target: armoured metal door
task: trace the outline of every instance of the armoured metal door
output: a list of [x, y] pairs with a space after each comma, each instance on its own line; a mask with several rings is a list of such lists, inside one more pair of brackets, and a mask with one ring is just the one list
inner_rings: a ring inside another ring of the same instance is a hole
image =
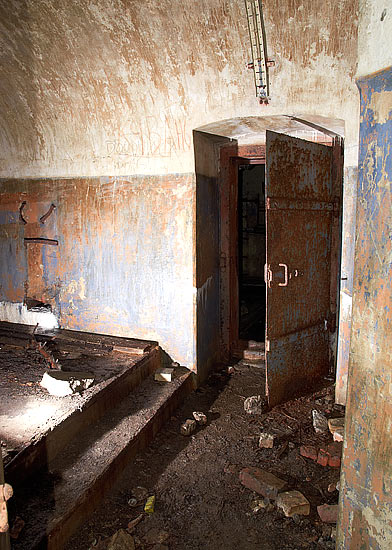
[[302, 140], [267, 130], [266, 147], [266, 206], [267, 244], [266, 265], [267, 297], [266, 340], [267, 394], [270, 405], [275, 405], [311, 384], [316, 378], [329, 371], [329, 336], [331, 269], [331, 245], [334, 211], [332, 176], [332, 147]]

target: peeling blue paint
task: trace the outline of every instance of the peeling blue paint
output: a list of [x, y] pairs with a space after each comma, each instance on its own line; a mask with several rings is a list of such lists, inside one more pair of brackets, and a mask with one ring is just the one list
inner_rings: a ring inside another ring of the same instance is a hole
[[391, 285], [392, 229], [392, 199], [391, 192], [392, 170], [392, 107], [391, 103], [392, 81], [392, 67], [358, 82], [361, 98], [361, 110], [358, 200], [358, 236], [355, 253], [355, 274], [353, 300], [352, 335], [346, 420], [346, 447], [344, 451], [340, 500], [340, 519], [337, 538], [338, 550], [368, 548], [375, 550], [388, 550], [392, 539], [390, 483], [392, 476], [392, 437], [389, 425], [391, 414], [391, 400], [392, 344], [390, 331], [392, 298], [390, 290]]

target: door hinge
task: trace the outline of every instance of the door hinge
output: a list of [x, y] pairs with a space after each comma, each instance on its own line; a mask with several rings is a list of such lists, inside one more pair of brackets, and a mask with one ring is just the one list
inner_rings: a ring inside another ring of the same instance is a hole
[[270, 350], [270, 340], [266, 339], [265, 340], [265, 352], [269, 352]]

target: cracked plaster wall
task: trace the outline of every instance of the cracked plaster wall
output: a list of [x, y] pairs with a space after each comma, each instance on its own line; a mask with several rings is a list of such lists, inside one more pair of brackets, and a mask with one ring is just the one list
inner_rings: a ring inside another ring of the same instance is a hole
[[[61, 326], [157, 339], [176, 360], [194, 368], [197, 283], [195, 276], [195, 190], [192, 130], [205, 124], [232, 117], [306, 113], [345, 120], [346, 166], [355, 166], [357, 157], [358, 99], [355, 84], [358, 9], [356, 0], [342, 0], [331, 5], [320, 0], [263, 1], [269, 58], [276, 60], [270, 71], [271, 101], [267, 107], [257, 104], [252, 73], [246, 66], [251, 54], [243, 0], [164, 0], [160, 2], [125, 0], [0, 0], [0, 145], [1, 209], [7, 213], [1, 229], [3, 254], [14, 250], [4, 274], [2, 301], [18, 303], [23, 299], [26, 265], [31, 267], [37, 291], [49, 295]], [[67, 211], [70, 217], [57, 224], [58, 252], [28, 259], [19, 239], [23, 238], [18, 219], [8, 224], [21, 200], [38, 201], [37, 186], [41, 179], [47, 203], [57, 200], [59, 214]], [[122, 240], [137, 242], [137, 260], [120, 251], [119, 260], [101, 261], [112, 250], [122, 250]], [[96, 311], [102, 296], [111, 301], [108, 315]], [[82, 198], [84, 188], [90, 188], [93, 199], [87, 209]], [[85, 299], [80, 300], [77, 281], [86, 280]], [[115, 202], [118, 181], [126, 191]], [[80, 243], [86, 239], [97, 248], [89, 251]], [[113, 232], [102, 224], [109, 217], [112, 221]], [[154, 189], [163, 200], [153, 201]], [[171, 180], [172, 190], [167, 191], [167, 183], [166, 176]], [[39, 273], [44, 273], [41, 286], [37, 283]], [[89, 227], [88, 237], [79, 233]]]

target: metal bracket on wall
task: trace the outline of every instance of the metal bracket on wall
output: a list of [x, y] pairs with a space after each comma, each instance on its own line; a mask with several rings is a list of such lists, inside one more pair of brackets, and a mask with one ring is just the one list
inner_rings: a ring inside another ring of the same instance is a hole
[[261, 104], [268, 104], [269, 96], [269, 82], [268, 67], [274, 65], [274, 62], [267, 59], [266, 48], [266, 42], [261, 0], [245, 0], [249, 32], [251, 45], [252, 60], [247, 67], [253, 69], [256, 91], [256, 95]]

